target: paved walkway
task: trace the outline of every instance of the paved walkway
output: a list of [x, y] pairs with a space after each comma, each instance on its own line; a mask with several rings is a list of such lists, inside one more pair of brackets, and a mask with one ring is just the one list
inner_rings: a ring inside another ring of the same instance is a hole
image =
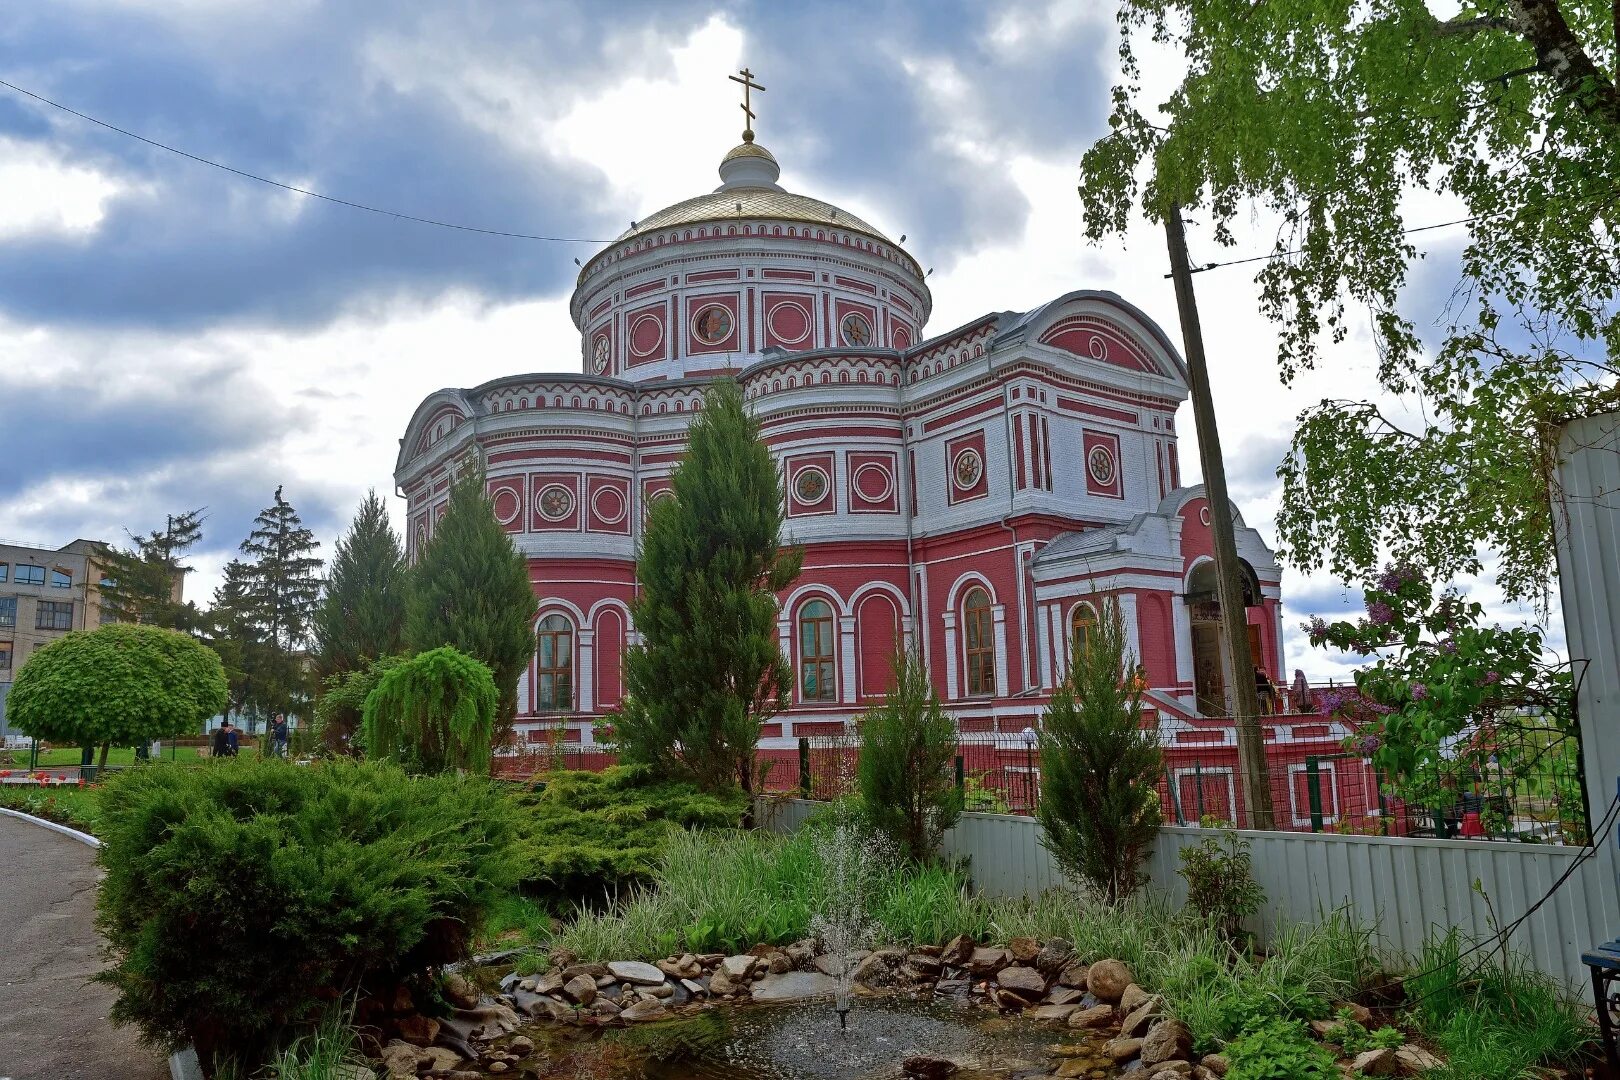
[[116, 994], [110, 987], [88, 981], [101, 969], [100, 940], [93, 927], [97, 871], [93, 850], [77, 841], [0, 814], [0, 1080], [168, 1080], [167, 1062], [155, 1051], [139, 1045], [132, 1029], [113, 1027], [105, 1020]]

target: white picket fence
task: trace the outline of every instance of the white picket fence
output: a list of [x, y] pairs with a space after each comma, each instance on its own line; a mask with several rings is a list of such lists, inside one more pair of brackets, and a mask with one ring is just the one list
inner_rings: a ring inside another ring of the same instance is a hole
[[[1589, 984], [1579, 953], [1620, 933], [1620, 898], [1603, 859], [1581, 859], [1583, 849], [1497, 842], [1373, 837], [1351, 835], [1241, 831], [1251, 845], [1254, 873], [1269, 900], [1252, 926], [1263, 942], [1280, 928], [1314, 922], [1324, 913], [1347, 905], [1357, 919], [1376, 928], [1387, 956], [1413, 956], [1431, 931], [1454, 926], [1475, 937], [1493, 934], [1491, 907], [1501, 925], [1517, 920], [1546, 896], [1567, 872], [1571, 876], [1511, 935], [1512, 946], [1577, 993]], [[946, 835], [944, 849], [950, 857], [967, 857], [974, 885], [983, 895], [1031, 897], [1062, 883], [1062, 876], [1041, 842], [1039, 825], [1027, 817], [969, 813]], [[1164, 827], [1149, 863], [1150, 885], [1178, 904], [1185, 900], [1185, 885], [1177, 873], [1179, 849], [1196, 844], [1210, 830], [1188, 827]], [[760, 800], [758, 820], [764, 827], [784, 832], [797, 828], [820, 803], [795, 800]], [[1477, 880], [1491, 904], [1473, 887]]]

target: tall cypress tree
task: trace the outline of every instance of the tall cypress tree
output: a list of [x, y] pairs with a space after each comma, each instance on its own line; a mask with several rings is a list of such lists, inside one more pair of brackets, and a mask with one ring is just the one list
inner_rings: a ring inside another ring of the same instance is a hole
[[324, 677], [359, 670], [372, 660], [402, 651], [406, 600], [404, 553], [399, 538], [391, 526], [385, 504], [373, 489], [361, 504], [346, 534], [338, 541], [329, 568], [325, 593], [314, 620], [318, 672]]
[[725, 381], [710, 389], [698, 420], [690, 427], [688, 451], [673, 477], [674, 498], [654, 501], [647, 519], [637, 570], [640, 590], [632, 612], [643, 643], [625, 654], [627, 701], [617, 724], [624, 759], [688, 774], [709, 790], [736, 787], [752, 792], [754, 757], [761, 726], [790, 695], [791, 673], [776, 637], [777, 593], [797, 578], [803, 553], [782, 548], [783, 496], [777, 469], [735, 382]]
[[527, 562], [494, 516], [481, 469], [467, 469], [453, 486], [447, 509], [409, 576], [405, 640], [411, 650], [419, 652], [450, 645], [490, 667], [500, 696], [493, 745], [504, 743], [516, 711], [516, 684], [535, 651], [534, 617], [538, 606], [530, 581]]
[[249, 668], [254, 691], [248, 702], [260, 714], [304, 710], [310, 687], [301, 651], [307, 646], [322, 583], [318, 574], [323, 562], [312, 553], [320, 546], [277, 486], [273, 503], [256, 517], [253, 530], [240, 546], [241, 553], [251, 557], [245, 572], [245, 594], [241, 599], [241, 613], [259, 632], [259, 642], [265, 648], [249, 652], [258, 661]]

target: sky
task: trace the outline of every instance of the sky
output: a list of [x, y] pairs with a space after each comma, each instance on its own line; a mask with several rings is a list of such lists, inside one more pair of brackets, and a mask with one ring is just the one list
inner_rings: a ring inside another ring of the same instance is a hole
[[[783, 186], [848, 208], [906, 244], [932, 275], [934, 334], [992, 310], [1027, 310], [1074, 288], [1115, 289], [1177, 335], [1161, 230], [1143, 221], [1104, 246], [1085, 243], [1076, 188], [1078, 158], [1105, 129], [1117, 47], [1112, 3], [1034, 0], [798, 3], [655, 0], [353, 4], [304, 0], [58, 0], [10, 11], [0, 28], [0, 79], [144, 136], [284, 183], [393, 211], [485, 228], [598, 242], [550, 243], [449, 231], [292, 194], [153, 148], [0, 87], [0, 462], [0, 537], [56, 547], [79, 536], [114, 540], [162, 526], [165, 513], [208, 507], [186, 594], [205, 603], [253, 518], [279, 485], [329, 552], [368, 487], [391, 496], [396, 445], [414, 408], [429, 392], [523, 371], [578, 371], [580, 348], [566, 308], [576, 266], [637, 217], [715, 186], [718, 160], [738, 140], [741, 115], [730, 73], [747, 64], [768, 90], [755, 101], [757, 134], [783, 165]], [[1231, 492], [1249, 522], [1273, 543], [1279, 463], [1300, 410], [1324, 396], [1369, 396], [1376, 362], [1364, 322], [1311, 374], [1283, 388], [1274, 363], [1276, 332], [1259, 314], [1251, 267], [1201, 273], [1197, 282]], [[1284, 577], [1286, 664], [1318, 678], [1347, 677], [1349, 660], [1308, 648], [1298, 624], [1359, 609], [1359, 591], [1288, 568]], [[1408, 301], [1420, 327], [1441, 318], [1461, 237], [1430, 233], [1430, 264]], [[1223, 251], [1190, 226], [1194, 263], [1267, 251], [1271, 234], [1258, 217], [1248, 247]], [[1177, 74], [1174, 55], [1149, 54], [1148, 84], [1167, 91]], [[1185, 473], [1197, 479], [1190, 407], [1182, 408]], [[1490, 579], [1467, 584], [1488, 607], [1503, 610]], [[1444, 206], [1417, 201], [1413, 220], [1446, 220]]]

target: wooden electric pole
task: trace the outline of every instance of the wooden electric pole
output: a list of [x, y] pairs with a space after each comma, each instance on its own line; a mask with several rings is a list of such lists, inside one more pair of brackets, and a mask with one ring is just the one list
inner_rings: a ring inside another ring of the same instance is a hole
[[1247, 814], [1239, 824], [1254, 829], [1270, 830], [1273, 826], [1273, 812], [1264, 742], [1260, 728], [1258, 695], [1254, 678], [1254, 660], [1250, 657], [1247, 618], [1222, 455], [1179, 204], [1170, 206], [1165, 222], [1172, 273], [1184, 342], [1201, 464], [1209, 511], [1223, 637], [1228, 657], [1233, 722], [1236, 730], [1240, 784]]

